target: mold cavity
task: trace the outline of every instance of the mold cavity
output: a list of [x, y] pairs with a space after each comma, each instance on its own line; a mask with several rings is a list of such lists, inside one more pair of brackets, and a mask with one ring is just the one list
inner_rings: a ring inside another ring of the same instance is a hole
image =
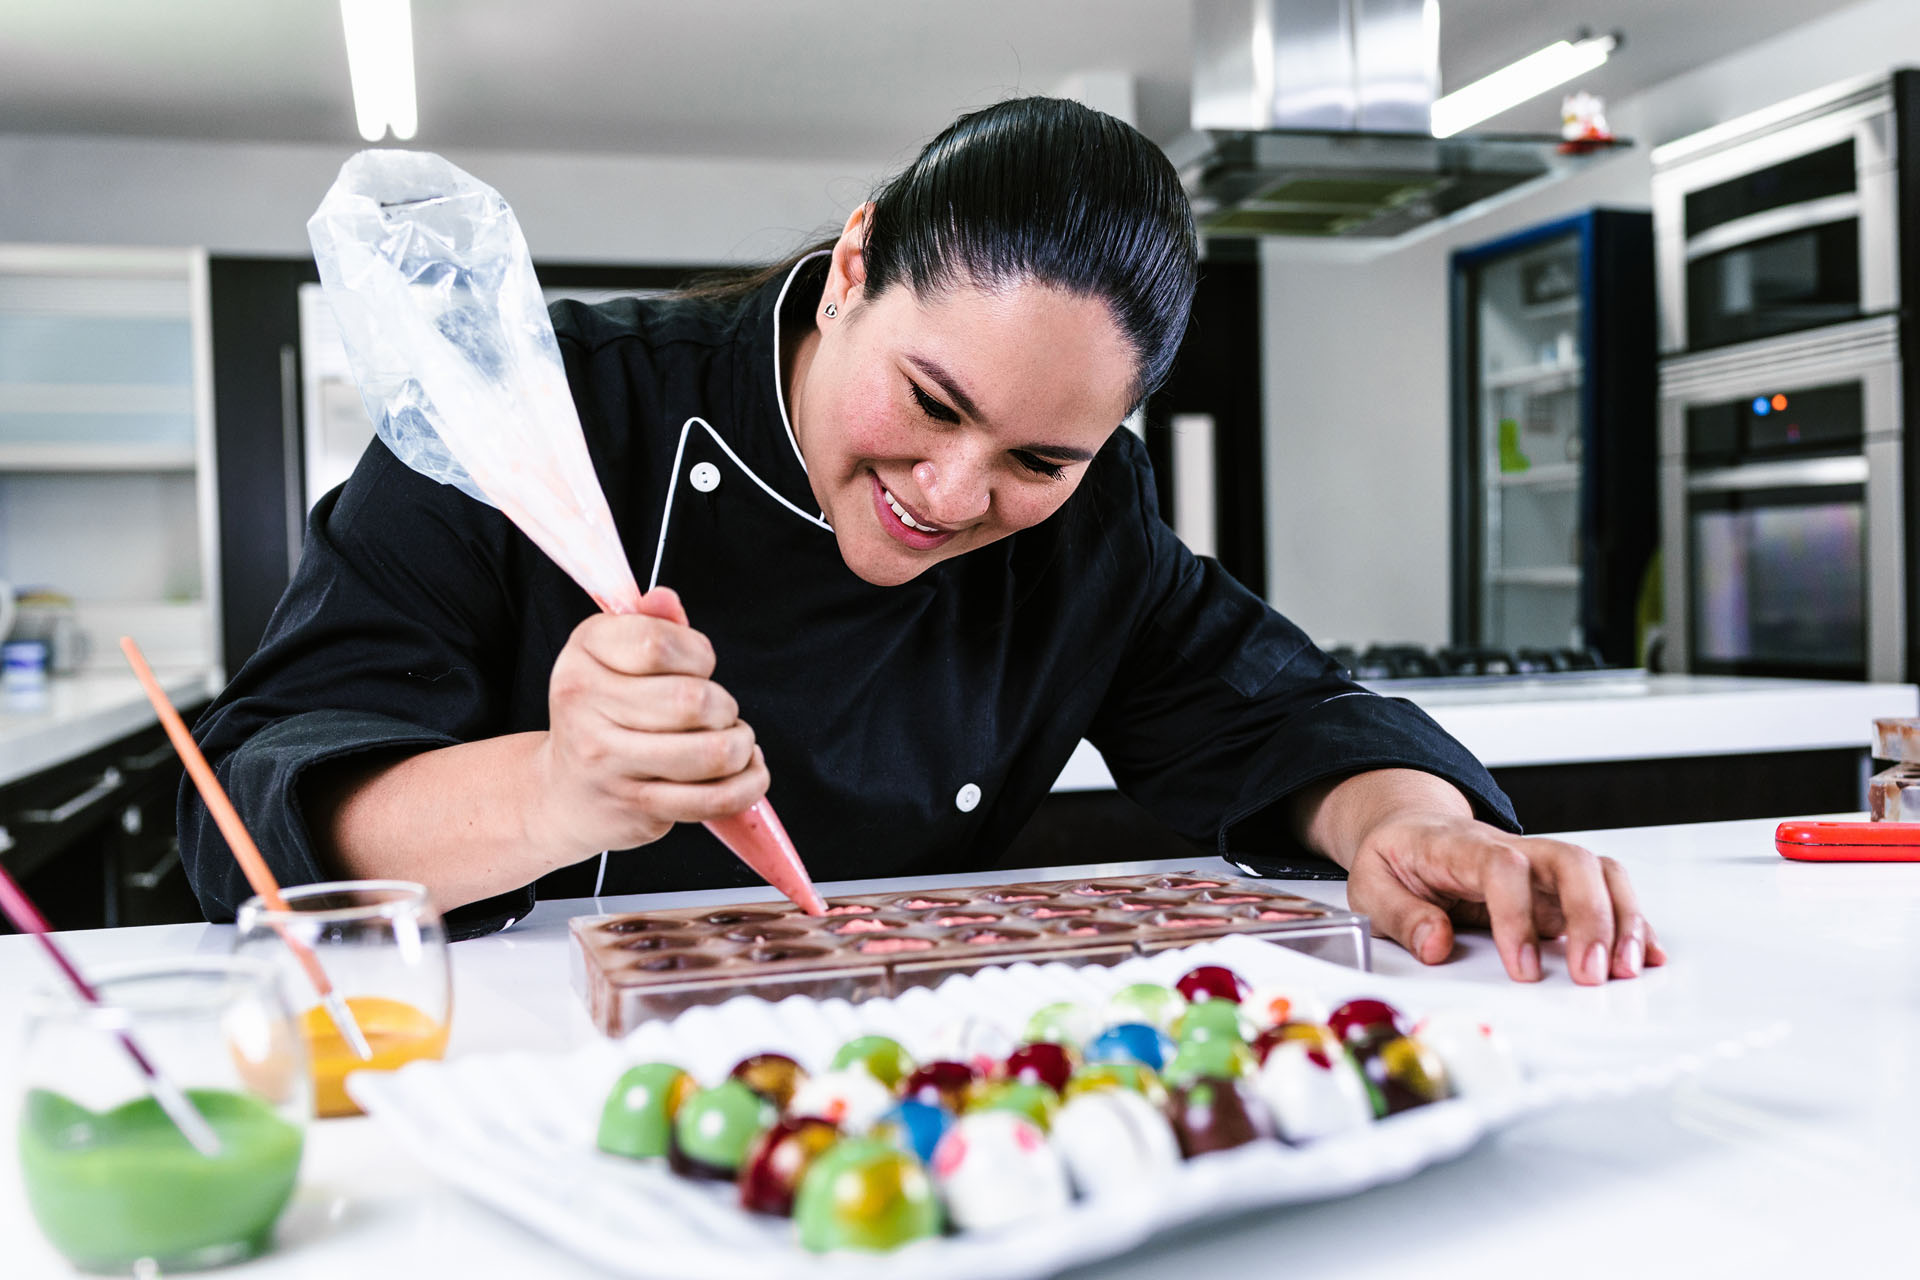
[[962, 936], [962, 941], [971, 945], [987, 945], [1028, 940], [1036, 936], [1031, 933], [1019, 930], [989, 929], [980, 929]]
[[1072, 907], [1064, 908], [1044, 907], [1026, 908], [1021, 914], [1037, 920], [1086, 917], [1092, 914], [1094, 907]]
[[757, 947], [746, 953], [746, 958], [752, 961], [766, 963], [814, 958], [828, 954], [828, 949], [821, 947], [798, 945], [777, 945]]
[[641, 918], [624, 918], [611, 921], [601, 927], [602, 932], [618, 935], [627, 935], [638, 934], [673, 927], [662, 922]]
[[829, 931], [841, 935], [884, 932], [900, 927], [898, 923], [890, 922], [878, 919], [852, 918], [832, 927]]
[[638, 961], [631, 967], [636, 970], [651, 972], [703, 969], [713, 966], [716, 962], [715, 956], [696, 953], [680, 952], [651, 955]]
[[843, 916], [872, 914], [877, 908], [870, 904], [858, 903], [846, 903], [827, 906], [826, 916]]
[[1186, 877], [1164, 877], [1152, 882], [1153, 887], [1169, 889], [1213, 889], [1225, 887], [1222, 882]]
[[892, 954], [904, 952], [929, 950], [935, 945], [931, 940], [912, 936], [891, 936], [869, 938], [859, 943], [857, 949], [864, 954]]
[[1039, 892], [997, 891], [983, 895], [985, 900], [998, 903], [1013, 904], [1048, 900], [1052, 895]]
[[978, 913], [976, 914], [955, 914], [938, 917], [933, 923], [943, 926], [955, 926], [975, 924], [992, 923], [999, 919], [998, 915], [991, 913]]
[[1317, 918], [1318, 912], [1300, 911], [1262, 910], [1257, 915], [1257, 920], [1274, 922]]
[[1243, 893], [1201, 893], [1199, 900], [1218, 905], [1233, 905], [1259, 903], [1267, 900], [1264, 895]]
[[938, 898], [911, 898], [898, 903], [900, 907], [910, 910], [927, 910], [961, 908], [971, 905], [966, 899]]
[[617, 944], [620, 949], [632, 951], [660, 951], [681, 949], [694, 945], [696, 940], [688, 937], [663, 934], [655, 934], [635, 937]]
[[1134, 892], [1138, 886], [1092, 883], [1077, 887], [1072, 892], [1078, 896], [1106, 897], [1126, 894]]
[[713, 912], [702, 918], [705, 923], [722, 926], [748, 924], [779, 919], [781, 913], [765, 911], [743, 910], [723, 910]]
[[805, 936], [807, 931], [803, 929], [777, 926], [748, 926], [729, 930], [722, 935], [729, 941], [752, 944], [772, 940], [792, 939]]
[[1228, 916], [1166, 913], [1155, 922], [1167, 928], [1185, 928], [1216, 927], [1232, 923]]
[[1122, 934], [1135, 932], [1135, 926], [1132, 922], [1088, 920], [1064, 925], [1058, 925], [1053, 927], [1067, 936], [1087, 936], [1101, 934]]

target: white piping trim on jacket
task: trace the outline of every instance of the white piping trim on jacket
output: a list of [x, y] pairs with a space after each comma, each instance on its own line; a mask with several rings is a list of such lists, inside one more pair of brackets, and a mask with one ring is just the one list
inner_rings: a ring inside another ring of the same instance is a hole
[[773, 315], [773, 338], [772, 369], [777, 401], [783, 428], [804, 475], [808, 469], [790, 421], [784, 396], [784, 382], [781, 361], [780, 319], [787, 293], [802, 267], [815, 258], [829, 254], [832, 250], [819, 250], [801, 259], [790, 271], [778, 295]]
[[653, 562], [645, 590], [651, 591], [657, 584], [674, 500], [677, 493], [680, 471], [689, 434], [696, 425], [705, 430], [732, 462], [765, 493], [794, 514], [830, 534], [833, 527], [821, 517], [807, 512], [786, 499], [749, 467], [708, 422], [698, 416], [686, 419], [677, 445]]

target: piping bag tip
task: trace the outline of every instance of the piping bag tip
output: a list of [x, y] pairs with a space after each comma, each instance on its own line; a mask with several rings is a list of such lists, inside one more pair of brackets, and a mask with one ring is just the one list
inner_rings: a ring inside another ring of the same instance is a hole
[[706, 827], [738, 857], [771, 885], [795, 903], [808, 915], [825, 916], [827, 906], [815, 888], [789, 836], [769, 803], [763, 798], [740, 814], [707, 822]]

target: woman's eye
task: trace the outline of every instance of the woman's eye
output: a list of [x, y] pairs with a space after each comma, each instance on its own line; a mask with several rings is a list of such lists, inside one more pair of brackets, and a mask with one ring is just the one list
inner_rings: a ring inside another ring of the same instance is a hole
[[948, 423], [957, 423], [959, 419], [958, 415], [953, 409], [924, 392], [918, 384], [909, 380], [908, 384], [915, 402], [925, 415], [935, 420]]
[[1052, 463], [1036, 455], [1017, 451], [1014, 456], [1019, 463], [1029, 471], [1058, 480], [1064, 473], [1066, 467], [1062, 464]]

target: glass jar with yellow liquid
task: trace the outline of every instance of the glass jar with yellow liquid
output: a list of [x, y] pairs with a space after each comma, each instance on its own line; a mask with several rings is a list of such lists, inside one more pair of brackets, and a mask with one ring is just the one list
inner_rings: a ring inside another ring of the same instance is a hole
[[[443, 924], [422, 885], [403, 881], [339, 881], [284, 889], [285, 911], [269, 908], [258, 896], [243, 903], [238, 911], [235, 954], [274, 955], [284, 967], [286, 987], [294, 996], [311, 1061], [316, 1114], [323, 1117], [360, 1114], [344, 1085], [349, 1074], [361, 1070], [393, 1070], [413, 1060], [441, 1058], [447, 1042], [451, 1008], [450, 972]], [[308, 948], [340, 1001], [324, 1002], [307, 967], [296, 961], [295, 948]], [[333, 1011], [343, 1007], [358, 1027], [367, 1055], [338, 1025]]]

